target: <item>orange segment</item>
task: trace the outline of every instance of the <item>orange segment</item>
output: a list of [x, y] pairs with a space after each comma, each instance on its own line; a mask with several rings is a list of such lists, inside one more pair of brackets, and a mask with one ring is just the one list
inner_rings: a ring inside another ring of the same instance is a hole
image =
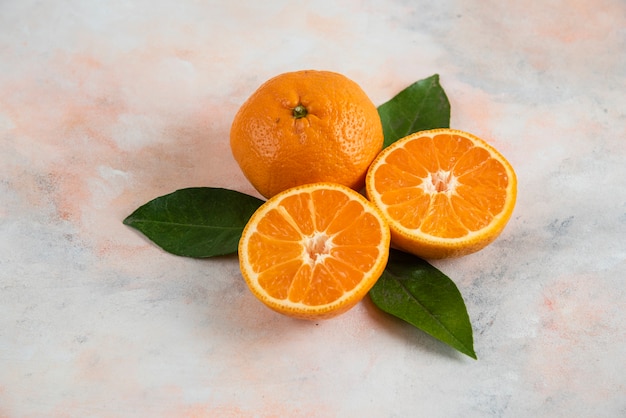
[[515, 172], [507, 160], [493, 147], [478, 137], [462, 131], [450, 129], [436, 129], [414, 133], [396, 142], [382, 151], [369, 168], [366, 180], [367, 196], [383, 213], [389, 223], [393, 244], [399, 248], [425, 258], [441, 258], [464, 255], [480, 250], [494, 240], [501, 232], [512, 215], [516, 199], [517, 182]]
[[255, 212], [244, 229], [239, 246], [239, 257], [242, 274], [253, 294], [270, 308], [290, 316], [308, 319], [330, 318], [344, 312], [358, 303], [367, 293], [381, 275], [386, 265], [390, 242], [390, 232], [386, 220], [378, 209], [361, 195], [348, 187], [332, 183], [315, 183], [292, 188], [280, 193], [270, 199]]

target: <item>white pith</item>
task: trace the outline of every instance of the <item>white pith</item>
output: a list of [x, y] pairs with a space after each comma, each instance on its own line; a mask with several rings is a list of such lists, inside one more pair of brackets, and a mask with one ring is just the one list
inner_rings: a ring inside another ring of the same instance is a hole
[[456, 176], [450, 171], [442, 170], [440, 169], [435, 172], [429, 172], [422, 182], [421, 187], [426, 193], [431, 194], [444, 193], [449, 196], [454, 193], [459, 182]]

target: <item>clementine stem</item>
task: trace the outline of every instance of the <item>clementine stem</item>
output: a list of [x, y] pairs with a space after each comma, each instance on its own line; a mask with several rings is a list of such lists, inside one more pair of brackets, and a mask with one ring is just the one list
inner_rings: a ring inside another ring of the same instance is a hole
[[306, 107], [301, 104], [298, 104], [293, 110], [293, 114], [294, 118], [298, 119], [306, 116], [308, 112], [306, 108]]

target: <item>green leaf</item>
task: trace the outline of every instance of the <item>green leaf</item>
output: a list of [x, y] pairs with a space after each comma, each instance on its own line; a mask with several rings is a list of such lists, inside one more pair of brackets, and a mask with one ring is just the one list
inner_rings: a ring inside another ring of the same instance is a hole
[[384, 137], [384, 148], [396, 141], [414, 132], [438, 128], [450, 128], [450, 105], [447, 97], [439, 82], [439, 75], [436, 74], [428, 78], [416, 82], [403, 90], [390, 100], [377, 108], [382, 122]]
[[475, 359], [477, 358], [473, 346], [473, 335], [470, 320], [462, 296], [453, 281], [440, 271], [425, 261], [415, 256], [392, 249], [390, 255], [388, 264], [383, 274], [371, 290], [369, 294], [373, 303], [382, 310], [411, 324], [459, 351]]
[[253, 213], [264, 201], [229, 189], [200, 187], [182, 189], [154, 199], [140, 207], [125, 219], [123, 223], [140, 231], [156, 244], [166, 251], [176, 255], [199, 258], [235, 253], [244, 227]]

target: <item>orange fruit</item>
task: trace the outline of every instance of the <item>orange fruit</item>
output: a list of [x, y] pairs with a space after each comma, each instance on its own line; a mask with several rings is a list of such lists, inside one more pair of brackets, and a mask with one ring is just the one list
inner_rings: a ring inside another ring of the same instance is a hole
[[376, 282], [385, 268], [389, 253], [390, 233], [388, 226], [379, 210], [360, 194], [345, 186], [332, 183], [314, 183], [289, 189], [269, 199], [252, 216], [244, 229], [239, 245], [239, 258], [242, 275], [254, 295], [273, 310], [289, 316], [307, 319], [317, 319], [330, 318], [346, 311], [358, 303]]
[[230, 133], [230, 144], [233, 156], [247, 178], [260, 194], [268, 198], [291, 187], [314, 182], [330, 182], [339, 183], [357, 190], [363, 187], [367, 168], [383, 147], [383, 134], [381, 122], [376, 107], [361, 88], [353, 81], [335, 72], [307, 70], [281, 74], [263, 83], [241, 107], [234, 118]]
[[479, 250], [489, 244], [501, 233], [511, 216], [515, 205], [517, 181], [515, 172], [509, 163], [494, 147], [472, 134], [452, 129], [436, 129], [414, 133], [397, 141], [382, 151], [372, 164], [367, 174], [366, 187], [368, 198], [382, 211], [390, 226], [393, 246], [424, 258], [443, 258], [465, 255]]

